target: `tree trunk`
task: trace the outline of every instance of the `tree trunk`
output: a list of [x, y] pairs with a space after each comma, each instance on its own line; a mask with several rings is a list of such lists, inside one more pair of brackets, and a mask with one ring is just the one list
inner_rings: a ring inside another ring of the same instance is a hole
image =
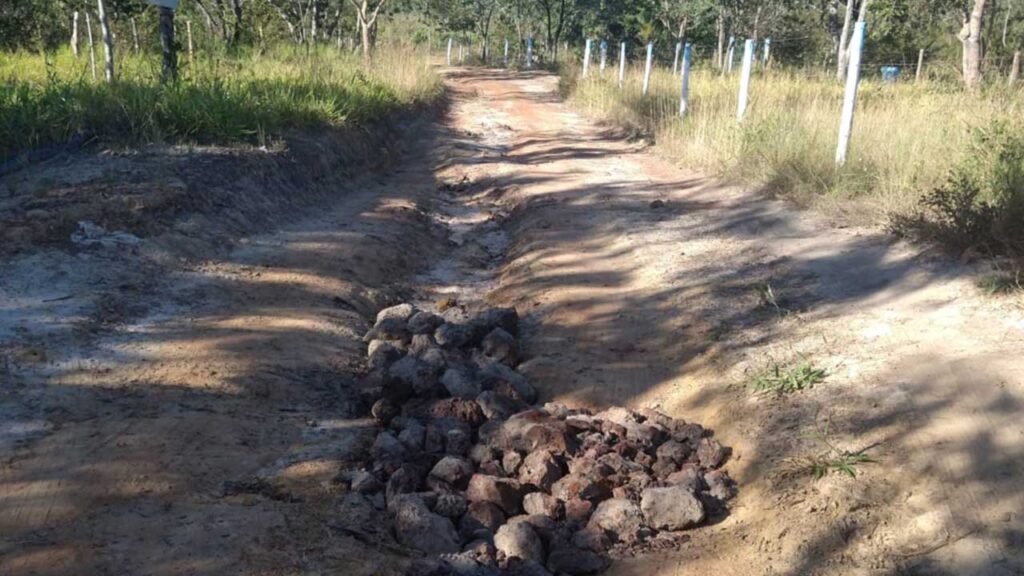
[[720, 69], [724, 69], [725, 45], [726, 38], [724, 9], [720, 8], [717, 21], [717, 29], [718, 37], [715, 58], [716, 66]]
[[844, 17], [844, 22], [838, 46], [837, 57], [837, 65], [836, 78], [841, 82], [844, 78], [849, 56], [848, 55], [850, 30], [853, 20], [854, 8], [856, 0], [847, 0], [847, 4]]
[[130, 22], [133, 36], [133, 45], [135, 54], [139, 54], [140, 50], [138, 31], [136, 21], [134, 17], [132, 17]]
[[90, 57], [90, 64], [93, 81], [97, 80], [96, 61], [96, 56], [95, 47], [91, 25], [91, 18], [90, 13], [86, 10], [86, 18], [87, 36], [89, 45]]
[[114, 51], [113, 40], [105, 7], [104, 0], [97, 0], [98, 15], [100, 22], [102, 37], [104, 43], [105, 53], [104, 59], [105, 69], [105, 78], [108, 83], [113, 82], [114, 76]]
[[174, 12], [171, 8], [159, 7], [159, 23], [162, 57], [162, 79], [165, 83], [177, 80], [177, 57], [175, 49], [174, 30]]
[[981, 70], [983, 51], [981, 34], [987, 0], [974, 0], [973, 10], [965, 18], [964, 27], [960, 34], [963, 45], [963, 76], [965, 84], [969, 90], [974, 91], [979, 90], [982, 79], [982, 70]]
[[76, 9], [73, 13], [70, 46], [72, 53], [75, 58], [79, 58], [79, 20], [80, 14]]
[[236, 46], [240, 43], [242, 26], [243, 15], [242, 0], [234, 0], [232, 1], [234, 16], [234, 27], [232, 37], [232, 45]]

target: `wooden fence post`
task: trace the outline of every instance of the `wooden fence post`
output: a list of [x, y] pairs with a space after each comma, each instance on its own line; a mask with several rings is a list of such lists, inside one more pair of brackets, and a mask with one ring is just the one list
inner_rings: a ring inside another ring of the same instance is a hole
[[915, 77], [915, 82], [920, 82], [922, 77], [925, 53], [925, 49], [920, 49], [919, 52], [916, 70]]
[[1015, 51], [1012, 62], [1011, 69], [1008, 82], [1010, 87], [1015, 86], [1018, 81], [1021, 67], [1021, 51]]
[[97, 0], [97, 6], [101, 29], [102, 38], [104, 45], [104, 62], [105, 78], [108, 83], [112, 83], [114, 79], [114, 50], [113, 39], [105, 6], [104, 0]]
[[159, 7], [159, 23], [162, 57], [162, 81], [166, 83], [177, 80], [177, 56], [175, 47], [174, 30], [174, 13], [172, 9], [167, 7]]

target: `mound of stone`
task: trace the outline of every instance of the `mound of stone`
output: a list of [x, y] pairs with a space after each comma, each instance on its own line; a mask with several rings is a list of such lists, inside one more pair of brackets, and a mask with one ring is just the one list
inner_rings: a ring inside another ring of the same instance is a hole
[[536, 406], [537, 392], [527, 378], [515, 369], [520, 360], [519, 317], [513, 308], [490, 308], [474, 314], [423, 311], [408, 303], [382, 310], [368, 334], [367, 391], [380, 428], [365, 469], [348, 475], [351, 490], [372, 501], [384, 501], [397, 542], [428, 555], [412, 565], [410, 575], [595, 574], [604, 570], [613, 556], [664, 548], [666, 540], [683, 539], [683, 532], [703, 524], [710, 514], [722, 512], [736, 490], [722, 466], [730, 453], [701, 426], [653, 411], [611, 407], [599, 412], [553, 404]]

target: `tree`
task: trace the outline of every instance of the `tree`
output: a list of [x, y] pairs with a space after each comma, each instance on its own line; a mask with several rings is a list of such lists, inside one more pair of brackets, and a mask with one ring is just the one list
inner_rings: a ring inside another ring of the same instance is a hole
[[980, 88], [982, 77], [982, 70], [981, 70], [983, 53], [982, 38], [982, 30], [987, 0], [974, 0], [972, 9], [968, 12], [965, 10], [963, 18], [963, 25], [960, 36], [963, 47], [963, 80], [969, 90], [976, 91]]
[[357, 19], [360, 31], [361, 45], [363, 57], [367, 59], [370, 57], [373, 39], [371, 31], [374, 27], [381, 10], [385, 4], [387, 0], [349, 0], [356, 10]]

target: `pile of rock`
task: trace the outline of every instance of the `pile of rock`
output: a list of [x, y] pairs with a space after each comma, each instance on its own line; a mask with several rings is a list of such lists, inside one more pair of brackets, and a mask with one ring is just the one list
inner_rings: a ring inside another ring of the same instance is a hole
[[651, 410], [632, 411], [618, 406], [597, 413], [550, 404], [535, 408], [536, 391], [524, 375], [514, 369], [519, 361], [518, 318], [515, 309], [491, 308], [471, 316], [456, 308], [439, 315], [404, 304], [381, 311], [368, 339], [368, 393], [373, 401], [372, 413], [382, 427], [373, 444], [367, 468], [349, 475], [350, 489], [387, 508], [398, 542], [429, 555], [411, 568], [418, 574], [593, 574], [605, 569], [611, 554], [630, 553], [677, 539], [679, 532], [701, 524], [733, 495], [733, 483], [720, 468], [728, 452], [701, 427]]

